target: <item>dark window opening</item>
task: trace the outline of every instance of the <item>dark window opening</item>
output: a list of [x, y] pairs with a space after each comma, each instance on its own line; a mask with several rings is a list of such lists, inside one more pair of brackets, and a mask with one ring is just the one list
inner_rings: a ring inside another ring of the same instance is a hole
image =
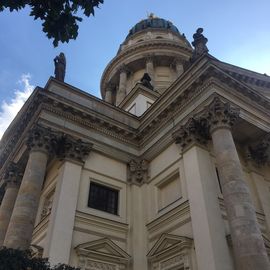
[[221, 194], [222, 192], [222, 186], [221, 185], [219, 173], [217, 167], [216, 169], [216, 173], [219, 186], [220, 190]]
[[113, 214], [117, 215], [118, 213], [118, 190], [113, 189], [93, 182], [91, 182], [90, 185], [89, 197], [88, 202], [88, 206], [95, 209], [107, 212]]

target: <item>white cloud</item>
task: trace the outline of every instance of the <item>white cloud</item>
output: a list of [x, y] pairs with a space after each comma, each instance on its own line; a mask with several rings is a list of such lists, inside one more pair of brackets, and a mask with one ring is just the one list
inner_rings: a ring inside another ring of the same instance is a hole
[[30, 74], [23, 74], [18, 82], [18, 83], [22, 88], [22, 90], [15, 89], [14, 92], [14, 98], [12, 98], [10, 102], [3, 101], [0, 106], [0, 140], [2, 137], [4, 132], [21, 108], [29, 96], [30, 96], [34, 89], [34, 86], [30, 84], [30, 80], [31, 78]]

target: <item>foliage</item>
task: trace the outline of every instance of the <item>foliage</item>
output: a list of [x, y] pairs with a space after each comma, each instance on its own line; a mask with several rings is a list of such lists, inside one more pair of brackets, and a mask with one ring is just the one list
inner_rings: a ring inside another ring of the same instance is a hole
[[82, 22], [82, 18], [76, 15], [78, 11], [82, 11], [85, 16], [89, 17], [90, 15], [94, 15], [94, 8], [99, 6], [99, 4], [103, 4], [104, 0], [0, 0], [0, 12], [8, 8], [11, 12], [15, 10], [17, 11], [29, 5], [31, 9], [30, 16], [33, 16], [35, 20], [40, 19], [44, 22], [42, 23], [43, 29], [49, 39], [54, 38], [53, 43], [56, 48], [59, 41], [63, 42], [69, 42], [70, 39], [76, 39], [78, 34], [78, 22]]
[[52, 267], [50, 267], [50, 265], [47, 259], [43, 258], [36, 258], [32, 256], [31, 251], [27, 250], [28, 251], [24, 251], [16, 249], [12, 249], [4, 247], [0, 249], [0, 270], [79, 270], [79, 268], [75, 268], [64, 264], [60, 264], [56, 266]]

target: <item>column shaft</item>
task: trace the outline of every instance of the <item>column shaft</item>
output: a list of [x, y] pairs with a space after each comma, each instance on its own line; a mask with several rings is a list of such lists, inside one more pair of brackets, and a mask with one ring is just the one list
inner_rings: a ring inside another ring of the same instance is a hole
[[120, 74], [119, 87], [116, 98], [116, 106], [118, 106], [125, 97], [126, 96], [126, 92], [127, 76], [127, 72], [124, 68], [123, 70], [121, 70]]
[[32, 233], [34, 228], [34, 224], [38, 207], [40, 195], [45, 174], [47, 161], [48, 157], [47, 153], [40, 151], [30, 151], [29, 157], [25, 171], [19, 191], [15, 204], [6, 235], [4, 243], [4, 246], [11, 248], [28, 249], [30, 245], [32, 237]]
[[220, 127], [212, 130], [212, 139], [219, 172], [228, 219], [233, 243], [233, 248], [238, 270], [252, 270], [256, 269], [265, 270], [269, 270], [270, 268], [269, 262], [264, 244], [256, 216], [255, 210], [251, 198], [248, 187], [244, 180], [242, 169], [230, 129], [224, 127]]
[[17, 196], [19, 188], [19, 184], [9, 184], [8, 182], [2, 203], [0, 209], [0, 246], [2, 246], [4, 242], [5, 237], [14, 206]]
[[176, 63], [176, 69], [177, 77], [178, 77], [184, 72], [183, 63], [182, 63], [178, 61]]
[[154, 66], [153, 59], [151, 58], [149, 59], [147, 59], [146, 64], [146, 71], [149, 75], [151, 78], [151, 83], [154, 88]]
[[105, 101], [108, 102], [112, 104], [112, 89], [106, 89], [105, 97]]

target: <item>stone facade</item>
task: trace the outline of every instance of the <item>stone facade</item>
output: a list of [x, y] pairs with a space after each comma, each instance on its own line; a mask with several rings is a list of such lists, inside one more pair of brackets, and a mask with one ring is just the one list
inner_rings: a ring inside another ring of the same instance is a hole
[[[195, 50], [172, 23], [152, 16], [133, 27], [114, 58], [107, 66], [100, 82], [103, 101], [52, 77], [44, 88], [37, 87], [4, 135], [0, 144], [0, 188], [4, 194], [0, 208], [0, 245], [15, 248], [26, 249], [32, 246], [44, 257], [48, 257], [52, 264], [65, 263], [85, 269], [169, 270], [173, 269], [194, 270], [240, 270], [269, 269], [270, 231], [270, 138], [270, 77], [223, 63], [209, 55], [206, 45], [207, 40], [199, 28], [194, 36]], [[152, 89], [140, 80], [146, 72], [150, 76]]]

